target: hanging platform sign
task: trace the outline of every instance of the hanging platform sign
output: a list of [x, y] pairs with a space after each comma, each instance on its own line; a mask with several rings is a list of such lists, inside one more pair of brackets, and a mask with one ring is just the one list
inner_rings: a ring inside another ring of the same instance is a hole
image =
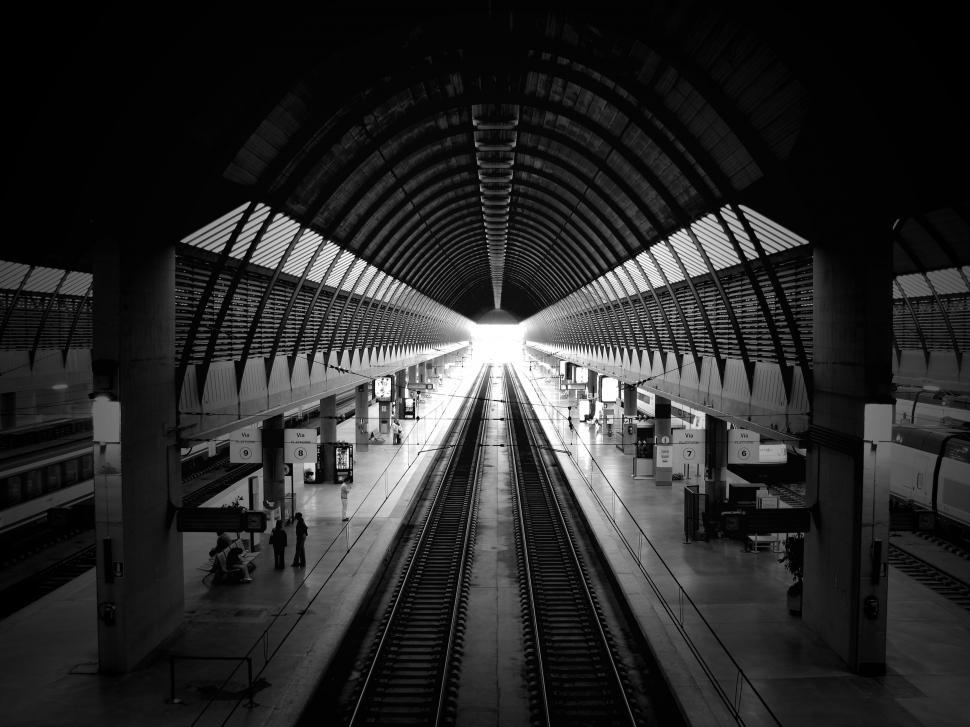
[[317, 459], [317, 433], [315, 429], [283, 429], [284, 462], [291, 463], [315, 463]]
[[756, 432], [743, 429], [728, 429], [728, 464], [759, 464], [760, 435]]
[[406, 387], [410, 390], [434, 390], [434, 385], [430, 382], [409, 382]]
[[249, 427], [230, 433], [230, 463], [258, 463], [262, 461], [262, 430], [255, 427]]

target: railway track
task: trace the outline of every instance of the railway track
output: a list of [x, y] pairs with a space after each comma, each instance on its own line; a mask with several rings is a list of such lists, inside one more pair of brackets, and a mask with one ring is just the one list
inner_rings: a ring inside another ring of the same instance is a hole
[[58, 562], [4, 590], [0, 595], [0, 618], [4, 618], [85, 573], [96, 565], [96, 545], [92, 543]]
[[[579, 546], [575, 529], [584, 527], [562, 511], [568, 508], [554, 490], [545, 462], [550, 448], [512, 389], [511, 371], [506, 370], [505, 401], [489, 392], [502, 377], [481, 376], [460, 420], [461, 433], [452, 433], [443, 450], [453, 452], [447, 463], [434, 470], [424, 496], [429, 502], [409, 540], [414, 544], [400, 554], [361, 621], [334, 658], [341, 665], [324, 676], [322, 687], [298, 724], [318, 724], [322, 713], [341, 703], [341, 725], [445, 725], [476, 718], [486, 686], [462, 676], [463, 671], [483, 676], [480, 665], [462, 661], [478, 657], [488, 664], [515, 664], [516, 675], [499, 679], [503, 716], [518, 725], [591, 725], [682, 724], [676, 708], [657, 697], [643, 660], [650, 649], [631, 635], [638, 627], [622, 620], [624, 607], [609, 601], [616, 595], [599, 565], [584, 563], [587, 542]], [[491, 588], [493, 575], [489, 564], [483, 564], [484, 576], [473, 575], [479, 497], [489, 497], [489, 508], [501, 508], [494, 498], [500, 491], [508, 499], [510, 515], [502, 522], [489, 521], [483, 554], [501, 550], [503, 541], [515, 552], [507, 578], [495, 587], [518, 589], [517, 603], [505, 615], [507, 626], [495, 625], [503, 616], [489, 596], [469, 597], [470, 584]], [[465, 625], [491, 623], [497, 630], [520, 634], [521, 654], [502, 653], [496, 658], [483, 650], [482, 639], [465, 638]], [[481, 455], [483, 445], [509, 453], [510, 478], [488, 479], [488, 494], [483, 494], [482, 468], [500, 473], [498, 461], [485, 463]], [[488, 435], [486, 410], [504, 403], [505, 415]], [[637, 675], [631, 679], [624, 664], [634, 664]]]
[[506, 368], [509, 442], [513, 463], [516, 539], [525, 641], [529, 659], [533, 723], [552, 725], [631, 725], [643, 722], [635, 703], [628, 695], [630, 687], [595, 595], [546, 466], [537, 433], [528, 424], [522, 395], [513, 384], [513, 373]]
[[433, 725], [454, 720], [456, 684], [460, 663], [464, 612], [466, 608], [474, 537], [481, 451], [479, 444], [490, 379], [482, 375], [476, 384], [477, 396], [468, 404], [469, 408], [425, 518], [367, 659], [370, 666], [361, 676], [348, 725], [393, 724]]
[[911, 577], [918, 582], [970, 612], [970, 584], [946, 572], [929, 562], [901, 548], [890, 542], [888, 554], [889, 564]]

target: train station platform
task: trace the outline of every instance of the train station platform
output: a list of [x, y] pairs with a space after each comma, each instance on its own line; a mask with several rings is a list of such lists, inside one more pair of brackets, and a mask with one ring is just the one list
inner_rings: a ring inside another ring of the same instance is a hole
[[[121, 677], [98, 675], [94, 571], [0, 622], [0, 641], [4, 646], [0, 689], [5, 725], [246, 725], [276, 727], [294, 724], [374, 580], [381, 571], [430, 456], [469, 390], [474, 371], [466, 366], [419, 404], [420, 420], [403, 420], [404, 445], [373, 445], [356, 455], [350, 522], [341, 522], [338, 486], [294, 483], [295, 497], [309, 527], [306, 568], [291, 568], [294, 536], [290, 525], [286, 569], [276, 572], [268, 547], [256, 555], [257, 569], [250, 584], [215, 586], [202, 576], [212, 535], [184, 533], [185, 616], [182, 628], [141, 667]], [[965, 725], [967, 687], [970, 683], [970, 614], [901, 574], [891, 572], [886, 677], [857, 677], [787, 609], [785, 593], [791, 579], [771, 550], [748, 550], [736, 539], [685, 542], [683, 520], [684, 481], [660, 488], [650, 479], [633, 480], [631, 457], [620, 452], [613, 440], [579, 422], [570, 434], [556, 383], [521, 365], [517, 368], [593, 529], [682, 706], [694, 725], [726, 725], [735, 723], [717, 690], [743, 715], [745, 724], [934, 726]], [[338, 424], [338, 436], [352, 442], [354, 421]], [[232, 501], [243, 484], [225, 492], [211, 506]], [[253, 704], [246, 697], [250, 679], [245, 656], [252, 662]]]

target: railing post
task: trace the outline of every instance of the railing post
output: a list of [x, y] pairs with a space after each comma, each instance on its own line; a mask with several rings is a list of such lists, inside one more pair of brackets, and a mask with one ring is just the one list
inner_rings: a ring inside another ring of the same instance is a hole
[[248, 656], [246, 658], [247, 662], [248, 676], [248, 688], [249, 702], [247, 706], [254, 709], [255, 705], [253, 698], [253, 687], [252, 664], [252, 658]]

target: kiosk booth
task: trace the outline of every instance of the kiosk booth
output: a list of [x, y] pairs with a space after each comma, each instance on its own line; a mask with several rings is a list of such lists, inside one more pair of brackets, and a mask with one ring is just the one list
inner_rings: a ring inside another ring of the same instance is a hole
[[403, 400], [403, 409], [402, 418], [407, 419], [415, 419], [415, 399], [408, 397]]
[[346, 482], [353, 482], [353, 444], [345, 442], [336, 442], [335, 447], [336, 481], [337, 485]]
[[633, 465], [633, 479], [644, 479], [653, 476], [655, 472], [654, 449], [655, 428], [653, 422], [637, 421], [636, 428], [635, 455]]

